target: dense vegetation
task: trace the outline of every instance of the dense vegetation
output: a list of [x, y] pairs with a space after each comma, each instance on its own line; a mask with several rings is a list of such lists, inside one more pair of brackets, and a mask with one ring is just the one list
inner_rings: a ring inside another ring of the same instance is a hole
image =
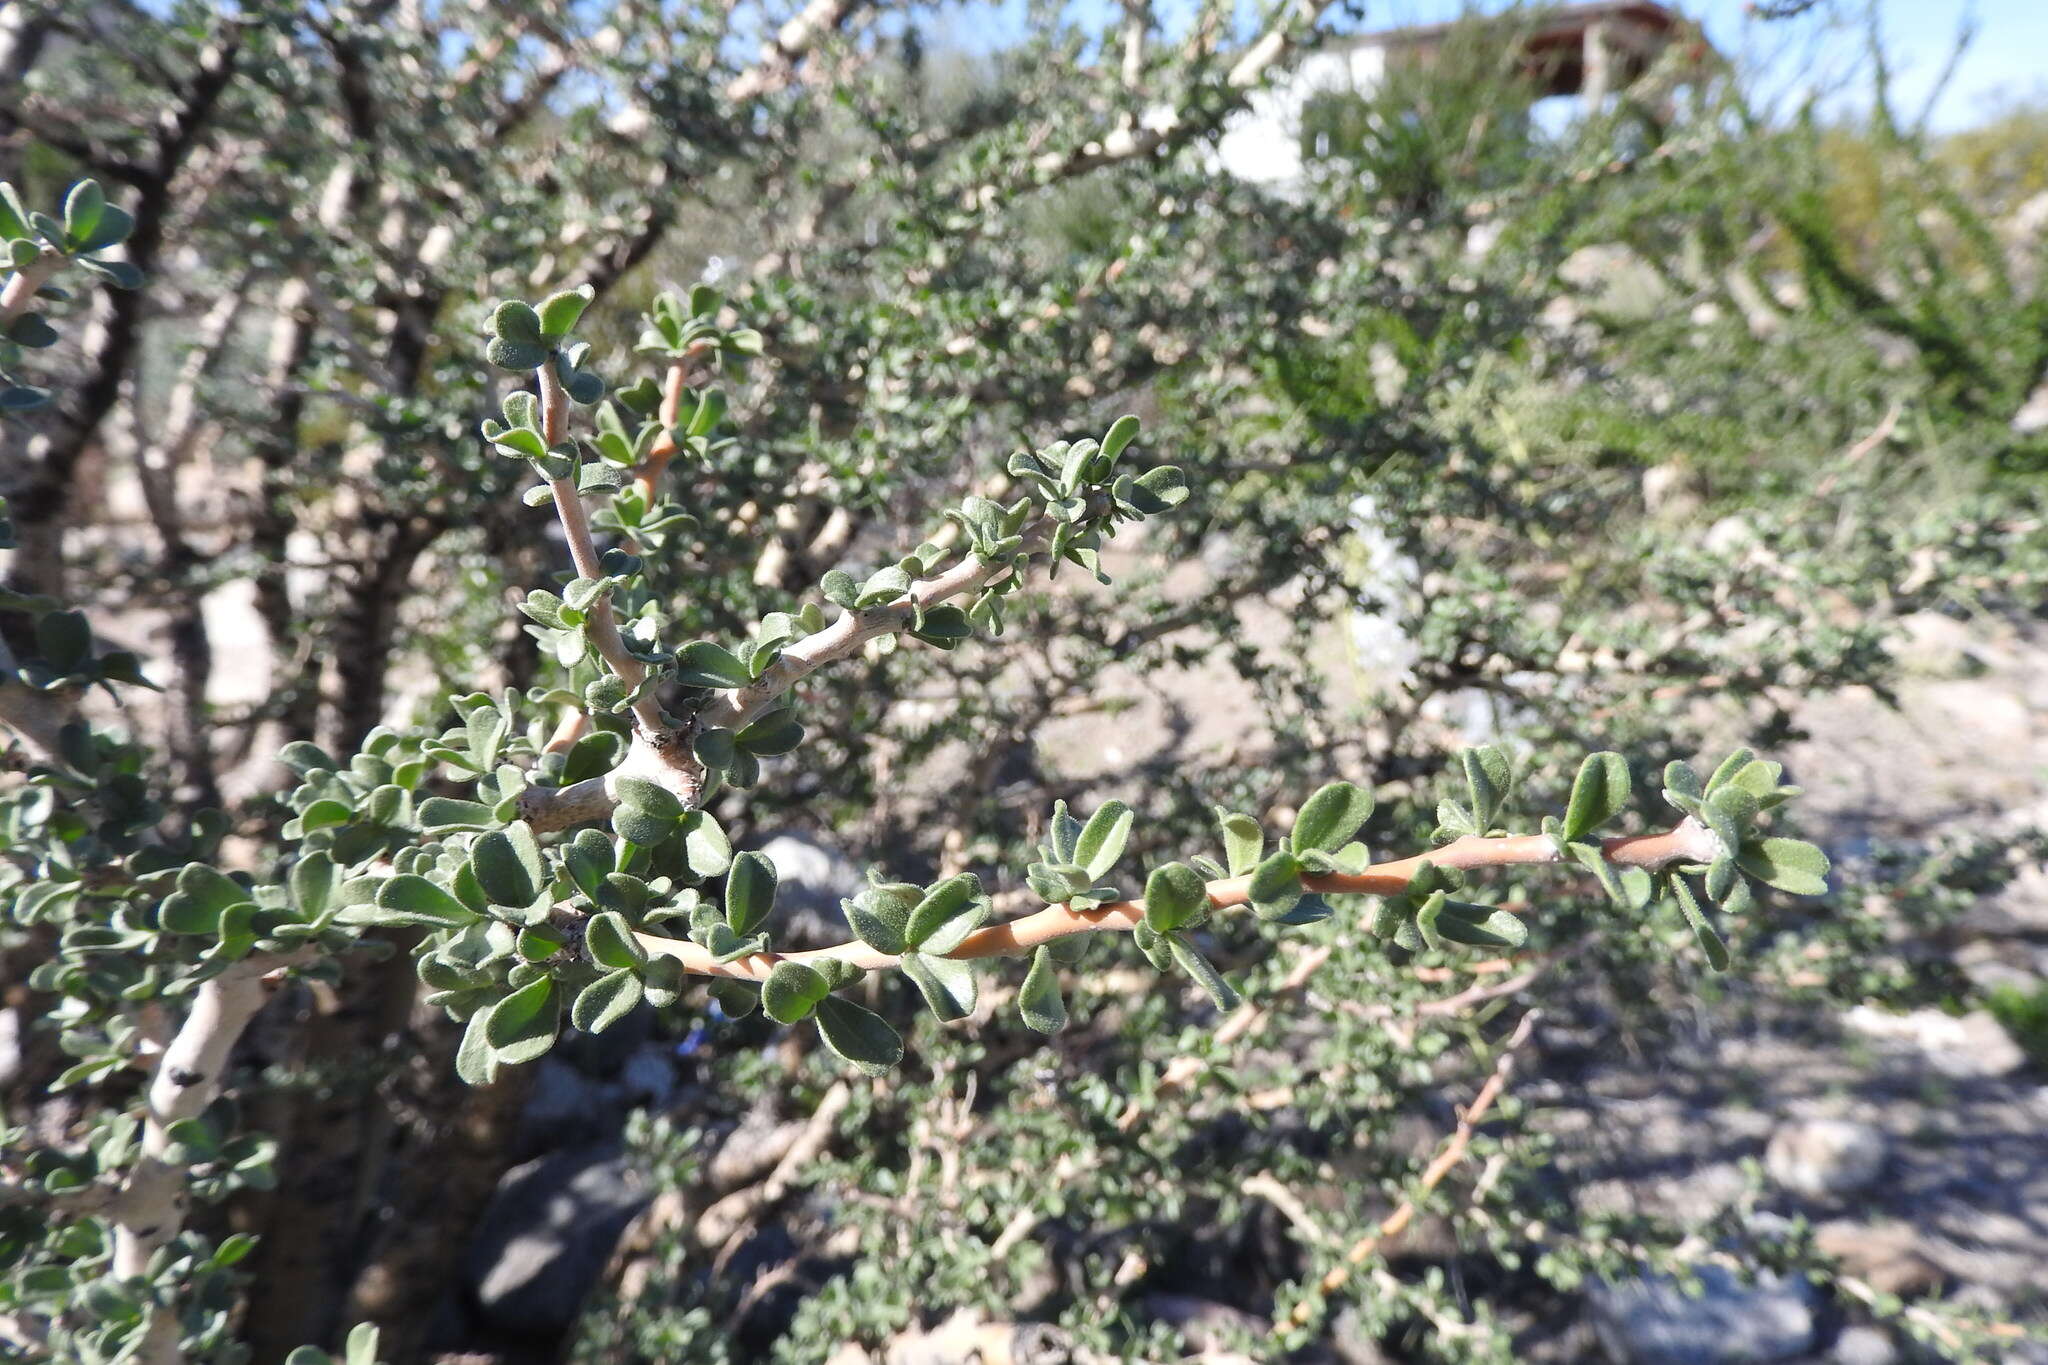
[[[1812, 694], [1893, 682], [1892, 623], [1909, 611], [2040, 612], [2042, 430], [2018, 418], [2048, 363], [2048, 287], [2026, 179], [1969, 138], [1938, 146], [1879, 104], [1866, 127], [1764, 117], [1733, 72], [1664, 65], [1562, 135], [1545, 135], [1483, 26], [1370, 97], [1318, 105], [1305, 183], [1277, 194], [1217, 174], [1207, 152], [1227, 113], [1312, 41], [1324, 7], [1295, 4], [1236, 47], [1218, 9], [1164, 34], [1139, 5], [1104, 33], [1052, 21], [986, 62], [926, 50], [927, 12], [817, 0], [792, 16], [718, 4], [9, 4], [0, 5], [9, 278], [0, 305], [9, 566], [0, 606], [0, 953], [27, 1039], [0, 1129], [0, 1328], [16, 1349], [70, 1359], [277, 1359], [296, 1346], [406, 1362], [475, 1341], [452, 1305], [473, 1228], [520, 1148], [539, 1059], [634, 1028], [686, 1054], [687, 1086], [631, 1122], [628, 1159], [660, 1194], [559, 1351], [592, 1360], [814, 1360], [972, 1314], [1007, 1341], [1155, 1360], [1192, 1347], [1176, 1295], [1239, 1310], [1201, 1332], [1260, 1357], [1366, 1340], [1418, 1359], [1515, 1359], [1545, 1296], [1686, 1256], [1681, 1228], [1586, 1215], [1558, 1192], [1508, 1081], [1550, 1015], [1655, 1050], [1688, 1000], [1946, 1000], [1969, 988], [1861, 911], [1874, 894], [1929, 922], [2005, 875], [1999, 848], [1861, 860], [1831, 877], [1775, 761]], [[799, 915], [762, 845], [795, 831], [856, 854], [871, 883]], [[1964, 1351], [2002, 1325], [1870, 1294], [1855, 1308]], [[1802, 1236], [1713, 1230], [1741, 1266], [1806, 1264]], [[1391, 1259], [1412, 1222], [1448, 1227], [1445, 1254]]]

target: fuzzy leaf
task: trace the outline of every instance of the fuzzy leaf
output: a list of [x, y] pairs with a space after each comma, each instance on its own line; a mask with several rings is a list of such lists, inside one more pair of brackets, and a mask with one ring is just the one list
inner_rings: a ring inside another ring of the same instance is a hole
[[1086, 868], [1091, 879], [1100, 879], [1106, 875], [1123, 854], [1135, 817], [1127, 804], [1113, 799], [1097, 809], [1080, 832], [1072, 860]]
[[736, 934], [744, 937], [753, 933], [772, 913], [778, 889], [778, 873], [772, 861], [760, 852], [744, 852], [734, 858], [727, 880], [724, 911], [726, 922]]
[[676, 680], [685, 686], [724, 689], [743, 687], [752, 681], [752, 676], [740, 659], [723, 647], [708, 641], [697, 641], [686, 645], [677, 653]]
[[624, 1018], [641, 1002], [644, 992], [638, 977], [629, 968], [610, 972], [587, 985], [578, 993], [571, 1010], [571, 1023], [584, 1033], [599, 1034]]
[[1235, 1010], [1241, 1002], [1241, 998], [1211, 963], [1180, 934], [1171, 934], [1165, 938], [1174, 961], [1201, 985], [1219, 1011], [1228, 1012]]
[[646, 963], [648, 955], [635, 938], [623, 917], [617, 911], [605, 911], [592, 916], [586, 927], [586, 946], [592, 958], [602, 966], [614, 969], [637, 969]]
[[779, 1023], [791, 1024], [809, 1016], [829, 992], [828, 984], [817, 971], [803, 964], [785, 960], [776, 964], [762, 989], [761, 1002], [765, 1013]]
[[1627, 806], [1631, 788], [1627, 761], [1617, 752], [1596, 752], [1585, 757], [1574, 783], [1563, 823], [1563, 838], [1568, 842], [1578, 841], [1619, 814]]
[[1291, 912], [1304, 893], [1300, 881], [1301, 863], [1292, 853], [1283, 848], [1266, 857], [1252, 872], [1247, 893], [1258, 919], [1272, 921]]
[[1335, 781], [1323, 786], [1303, 804], [1296, 819], [1289, 846], [1298, 854], [1311, 849], [1333, 853], [1349, 842], [1372, 813], [1374, 802], [1370, 792], [1349, 782]]
[[1744, 870], [1776, 889], [1798, 895], [1819, 896], [1827, 893], [1830, 862], [1821, 849], [1811, 843], [1785, 838], [1766, 838], [1744, 844], [1737, 859]]
[[537, 1059], [552, 1048], [559, 1030], [561, 1003], [552, 978], [542, 976], [515, 991], [490, 1008], [485, 1036], [500, 1063], [517, 1066]]
[[1198, 922], [1208, 909], [1208, 898], [1205, 885], [1199, 873], [1184, 863], [1171, 862], [1153, 870], [1147, 880], [1145, 891], [1145, 922], [1158, 933], [1169, 934], [1187, 925]]
[[[447, 890], [424, 877], [413, 874], [402, 874], [383, 883], [377, 891], [376, 906], [390, 915], [404, 916], [404, 922], [436, 928], [460, 928], [476, 922], [478, 916]], [[383, 923], [395, 922], [387, 917]]]
[[903, 1053], [901, 1037], [885, 1020], [861, 1006], [836, 996], [828, 996], [817, 1003], [816, 1016], [821, 1038], [834, 1053], [863, 1073], [872, 1076], [885, 1075], [901, 1061]]
[[1026, 1026], [1039, 1033], [1050, 1035], [1064, 1028], [1069, 1018], [1059, 983], [1057, 967], [1048, 947], [1041, 945], [1033, 954], [1032, 962], [1018, 995], [1018, 1004], [1021, 1017]]
[[1691, 890], [1682, 877], [1674, 874], [1670, 879], [1670, 885], [1676, 902], [1713, 970], [1720, 972], [1727, 970], [1730, 958], [1725, 942], [1706, 918]]
[[941, 954], [951, 952], [988, 918], [993, 907], [974, 873], [962, 873], [933, 885], [909, 914], [902, 934], [906, 945], [928, 953]]
[[934, 956], [919, 952], [907, 952], [901, 958], [901, 968], [918, 987], [935, 1016], [946, 1023], [972, 1014], [977, 994], [976, 980], [971, 962]]

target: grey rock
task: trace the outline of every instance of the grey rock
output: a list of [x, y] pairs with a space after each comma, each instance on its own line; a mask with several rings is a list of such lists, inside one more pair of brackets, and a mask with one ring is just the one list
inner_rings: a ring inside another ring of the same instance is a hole
[[21, 1011], [14, 1008], [0, 1009], [0, 1087], [10, 1083], [21, 1071], [23, 1064], [23, 1020]]
[[465, 1264], [465, 1280], [484, 1319], [496, 1329], [551, 1334], [570, 1326], [626, 1226], [650, 1198], [617, 1143], [610, 1144], [558, 1152], [514, 1168], [505, 1175], [483, 1217]]
[[589, 1034], [573, 1028], [565, 1031], [551, 1055], [560, 1056], [585, 1074], [606, 1079], [617, 1077], [630, 1058], [653, 1037], [657, 1020], [657, 1010], [643, 1004], [599, 1034]]
[[1259, 1339], [1270, 1329], [1270, 1324], [1241, 1309], [1213, 1300], [1182, 1294], [1155, 1293], [1144, 1295], [1142, 1310], [1153, 1319], [1171, 1325], [1181, 1333], [1189, 1346], [1200, 1352], [1225, 1350], [1235, 1339]]
[[552, 1053], [537, 1064], [533, 1087], [522, 1110], [516, 1146], [520, 1153], [534, 1154], [606, 1140], [620, 1132], [628, 1105], [623, 1086], [588, 1075], [564, 1057]]
[[759, 849], [776, 867], [778, 878], [776, 938], [779, 946], [784, 943], [800, 948], [825, 947], [845, 940], [850, 933], [840, 901], [855, 895], [867, 884], [860, 868], [842, 853], [806, 834], [786, 831], [768, 838]]
[[1883, 1132], [1869, 1124], [1840, 1119], [1797, 1119], [1781, 1125], [1773, 1134], [1766, 1150], [1766, 1169], [1781, 1188], [1810, 1199], [1832, 1200], [1867, 1189], [1883, 1173], [1888, 1157], [1888, 1142]]
[[1918, 1051], [1935, 1070], [1959, 1079], [1994, 1078], [2008, 1075], [2026, 1065], [2025, 1053], [1993, 1016], [1983, 1009], [1954, 1017], [1933, 1008], [1895, 1015], [1863, 1004], [1843, 1016], [1847, 1027], [1869, 1038]]
[[1331, 1326], [1331, 1344], [1335, 1357], [1345, 1365], [1391, 1365], [1391, 1359], [1375, 1337], [1366, 1329], [1362, 1316], [1354, 1306], [1346, 1306], [1337, 1316]]
[[619, 1083], [632, 1105], [659, 1108], [665, 1107], [675, 1094], [677, 1082], [673, 1048], [660, 1043], [649, 1043], [636, 1050], [628, 1059], [619, 1077]]
[[1603, 1350], [1618, 1365], [1731, 1365], [1788, 1360], [1812, 1351], [1815, 1339], [1815, 1290], [1806, 1280], [1767, 1274], [1746, 1285], [1724, 1266], [1708, 1265], [1698, 1271], [1702, 1292], [1695, 1298], [1667, 1277], [1651, 1276], [1618, 1285], [1595, 1285], [1589, 1300]]
[[1889, 1335], [1877, 1328], [1868, 1326], [1856, 1326], [1844, 1329], [1825, 1358], [1829, 1365], [1895, 1365], [1899, 1357], [1899, 1352]]

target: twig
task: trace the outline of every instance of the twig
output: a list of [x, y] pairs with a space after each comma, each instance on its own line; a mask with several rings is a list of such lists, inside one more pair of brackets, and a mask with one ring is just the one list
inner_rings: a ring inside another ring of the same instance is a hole
[[[578, 576], [593, 580], [605, 577], [582, 501], [572, 479], [549, 479], [549, 487]], [[646, 679], [647, 668], [626, 646], [606, 591], [588, 608], [592, 642], [609, 668], [631, 690], [637, 690]], [[544, 442], [551, 449], [567, 440], [569, 400], [551, 361], [538, 368]], [[665, 737], [669, 727], [652, 695], [641, 695], [631, 704], [638, 730], [651, 737]]]
[[799, 1136], [766, 1179], [760, 1183], [727, 1196], [705, 1210], [692, 1231], [701, 1247], [721, 1246], [720, 1261], [724, 1260], [734, 1238], [755, 1216], [784, 1198], [806, 1167], [818, 1157], [830, 1139], [838, 1119], [851, 1100], [851, 1088], [842, 1080], [825, 1093]]
[[[760, 677], [744, 688], [721, 692], [697, 714], [696, 727], [738, 729], [763, 712], [795, 684], [825, 664], [857, 653], [869, 640], [910, 629], [917, 611], [987, 586], [1013, 570], [1010, 563], [987, 564], [970, 557], [942, 573], [910, 585], [908, 600], [842, 613], [822, 630], [791, 645]], [[530, 788], [519, 797], [519, 816], [542, 833], [607, 816], [616, 804], [611, 788], [620, 775], [646, 776], [674, 789], [679, 780], [685, 789], [678, 793], [694, 806], [697, 776], [666, 730], [659, 727], [637, 733], [624, 763], [614, 773], [557, 788]], [[1043, 516], [1024, 532], [1023, 555], [1043, 552], [1051, 537], [1052, 522]], [[577, 502], [574, 509], [587, 546], [588, 531]], [[564, 489], [555, 487], [558, 508], [564, 503]], [[575, 504], [573, 489], [568, 489], [567, 500]], [[544, 398], [548, 374], [543, 370]]]
[[[1217, 1044], [1227, 1046], [1264, 1025], [1273, 1012], [1277, 999], [1300, 989], [1334, 952], [1330, 945], [1318, 945], [1303, 954], [1286, 976], [1258, 1006], [1233, 1013], [1216, 1031], [1214, 1038]], [[1207, 1070], [1206, 1060], [1192, 1054], [1183, 1054], [1174, 1058], [1162, 1072], [1154, 1096], [1171, 1095]], [[1120, 1132], [1129, 1133], [1145, 1112], [1145, 1106], [1134, 1096], [1114, 1123]]]
[[[181, 1232], [189, 1202], [186, 1166], [170, 1160], [172, 1124], [198, 1116], [220, 1092], [222, 1076], [236, 1042], [272, 994], [271, 975], [307, 959], [311, 954], [304, 952], [253, 957], [234, 964], [199, 987], [189, 1013], [162, 1053], [149, 1088], [141, 1152], [120, 1189], [107, 1203], [105, 1213], [115, 1232], [111, 1273], [121, 1279], [145, 1276], [151, 1256]], [[136, 1358], [149, 1365], [178, 1359], [179, 1323], [175, 1313], [154, 1311]]]
[[0, 329], [5, 327], [26, 312], [35, 301], [36, 294], [64, 264], [64, 258], [53, 251], [46, 251], [8, 276], [6, 285], [0, 288]]
[[[1479, 1123], [1504, 1090], [1511, 1077], [1519, 1049], [1525, 1045], [1541, 1017], [1541, 1010], [1528, 1010], [1503, 1047], [1492, 1073], [1463, 1114], [1454, 1132], [1423, 1173], [1417, 1193], [1404, 1199], [1371, 1233], [1355, 1242], [1346, 1254], [1343, 1262], [1326, 1273], [1318, 1283], [1318, 1295], [1324, 1299], [1341, 1289], [1356, 1268], [1367, 1263], [1383, 1243], [1402, 1234], [1412, 1222], [1417, 1212], [1417, 1200], [1430, 1194], [1463, 1159]], [[1276, 1331], [1307, 1325], [1316, 1313], [1312, 1302], [1304, 1300], [1274, 1325]]]
[[[1488, 838], [1466, 836], [1431, 852], [1372, 866], [1357, 874], [1302, 875], [1301, 886], [1312, 892], [1389, 896], [1401, 894], [1425, 864], [1445, 868], [1468, 869], [1561, 863], [1561, 858], [1547, 835]], [[1143, 901], [1122, 901], [1081, 912], [1060, 904], [972, 933], [945, 957], [965, 959], [1013, 955], [1053, 940], [1080, 933], [1131, 931], [1145, 919]], [[857, 942], [787, 954], [763, 953], [721, 963], [706, 949], [693, 943], [641, 933], [635, 936], [647, 952], [678, 958], [685, 973], [765, 981], [779, 961], [812, 962], [834, 958], [864, 970], [897, 966], [899, 958]], [[1656, 869], [1678, 862], [1703, 862], [1712, 859], [1718, 845], [1710, 832], [1689, 818], [1667, 832], [1607, 839], [1602, 846], [1605, 859], [1615, 866]], [[1248, 903], [1248, 876], [1207, 883], [1210, 906], [1223, 909]]]

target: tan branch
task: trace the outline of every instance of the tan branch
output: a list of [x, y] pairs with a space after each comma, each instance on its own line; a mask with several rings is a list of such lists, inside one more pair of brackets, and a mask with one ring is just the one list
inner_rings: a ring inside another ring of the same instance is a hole
[[838, 30], [853, 13], [864, 6], [868, 0], [812, 0], [799, 13], [784, 23], [764, 46], [757, 62], [728, 83], [724, 92], [727, 100], [737, 104], [780, 89], [789, 84], [799, 63], [824, 37]]
[[66, 259], [62, 254], [44, 248], [34, 260], [14, 270], [0, 290], [0, 330], [4, 330], [32, 307], [37, 291], [61, 269]]
[[[1542, 1012], [1534, 1009], [1527, 1012], [1502, 1048], [1492, 1073], [1463, 1114], [1454, 1132], [1423, 1173], [1417, 1193], [1405, 1199], [1372, 1233], [1358, 1240], [1347, 1252], [1343, 1262], [1326, 1273], [1318, 1284], [1318, 1295], [1324, 1298], [1342, 1288], [1356, 1268], [1369, 1261], [1383, 1243], [1401, 1234], [1412, 1222], [1418, 1210], [1417, 1201], [1434, 1190], [1463, 1159], [1479, 1123], [1504, 1090], [1511, 1077], [1519, 1050], [1527, 1043]], [[1276, 1326], [1276, 1330], [1307, 1325], [1317, 1312], [1312, 1301], [1302, 1300]]]
[[[162, 1053], [148, 1091], [141, 1153], [104, 1211], [115, 1231], [111, 1273], [120, 1279], [143, 1276], [154, 1253], [174, 1239], [183, 1228], [189, 1201], [186, 1165], [171, 1160], [171, 1125], [197, 1116], [217, 1097], [234, 1045], [271, 995], [273, 975], [306, 959], [309, 953], [249, 957], [200, 985], [187, 1016]], [[178, 1321], [175, 1313], [154, 1313], [137, 1358], [149, 1365], [178, 1360]]]
[[[591, 580], [605, 578], [581, 498], [572, 479], [549, 479], [550, 491], [578, 576]], [[648, 676], [645, 664], [630, 652], [618, 628], [608, 592], [601, 594], [588, 610], [592, 643], [609, 668], [631, 689], [638, 689]], [[544, 440], [550, 450], [568, 440], [569, 399], [551, 361], [538, 369]], [[652, 695], [641, 695], [632, 705], [638, 731], [651, 738], [666, 737], [668, 727]]]
[[[1402, 893], [1425, 863], [1462, 870], [1561, 863], [1562, 859], [1547, 835], [1492, 838], [1464, 837], [1431, 852], [1372, 866], [1357, 874], [1302, 875], [1302, 886], [1312, 892], [1389, 896]], [[1131, 931], [1144, 921], [1143, 901], [1122, 901], [1082, 912], [1060, 904], [974, 932], [945, 957], [971, 959], [1019, 954], [1044, 943], [1079, 933]], [[865, 970], [895, 967], [900, 959], [858, 942], [786, 954], [762, 953], [723, 963], [698, 944], [638, 933], [638, 941], [648, 952], [678, 958], [685, 973], [765, 981], [778, 962], [835, 959]], [[1713, 858], [1717, 846], [1710, 831], [1688, 819], [1667, 832], [1609, 839], [1603, 845], [1604, 856], [1613, 866], [1655, 869], [1679, 862], [1704, 862]], [[1213, 881], [1206, 886], [1211, 907], [1222, 909], [1246, 904], [1249, 877]]]

